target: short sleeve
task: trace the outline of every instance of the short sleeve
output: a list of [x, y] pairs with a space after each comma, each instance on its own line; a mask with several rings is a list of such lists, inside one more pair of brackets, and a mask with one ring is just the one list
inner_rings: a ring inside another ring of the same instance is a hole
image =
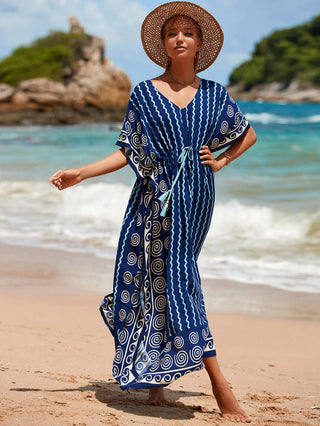
[[154, 164], [155, 157], [154, 153], [149, 151], [148, 142], [148, 138], [141, 122], [140, 112], [134, 97], [134, 92], [129, 101], [126, 114], [118, 140], [116, 144], [124, 148], [127, 160], [130, 165], [136, 173], [137, 178], [144, 178], [152, 175]]
[[250, 127], [250, 125], [245, 116], [241, 111], [239, 107], [224, 87], [222, 87], [222, 92], [219, 111], [212, 142], [209, 146], [211, 152], [220, 150], [230, 145], [243, 137]]

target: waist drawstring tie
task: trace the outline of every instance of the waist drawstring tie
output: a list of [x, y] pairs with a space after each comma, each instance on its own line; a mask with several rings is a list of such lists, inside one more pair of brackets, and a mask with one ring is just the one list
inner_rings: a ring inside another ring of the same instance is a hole
[[192, 151], [192, 147], [184, 147], [178, 159], [178, 164], [179, 162], [180, 166], [171, 186], [172, 187], [158, 198], [160, 201], [164, 203], [163, 207], [160, 213], [160, 217], [165, 217], [172, 195], [174, 187], [176, 184], [179, 178], [181, 172], [186, 162], [187, 159], [189, 163], [192, 159], [191, 152]]

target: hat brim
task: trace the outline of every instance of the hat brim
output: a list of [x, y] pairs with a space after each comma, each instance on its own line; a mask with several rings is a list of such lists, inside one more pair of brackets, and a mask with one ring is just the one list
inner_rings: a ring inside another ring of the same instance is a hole
[[202, 45], [200, 51], [200, 58], [198, 63], [197, 72], [203, 71], [211, 65], [216, 59], [221, 50], [224, 38], [223, 32], [217, 20], [208, 12], [200, 6], [190, 2], [180, 1], [175, 1], [161, 5], [148, 14], [142, 25], [141, 32], [141, 36], [143, 47], [146, 53], [151, 60], [162, 67], [166, 68], [168, 61], [168, 57], [161, 36], [161, 30], [166, 21], [171, 17], [175, 15], [185, 15], [196, 21], [199, 25], [202, 31]]

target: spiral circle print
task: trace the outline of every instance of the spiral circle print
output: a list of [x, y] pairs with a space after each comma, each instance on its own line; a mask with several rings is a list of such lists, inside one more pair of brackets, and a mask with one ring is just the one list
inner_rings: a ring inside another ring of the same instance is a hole
[[139, 145], [139, 151], [138, 156], [141, 163], [146, 157], [146, 154], [145, 153], [141, 148]]
[[204, 340], [206, 340], [208, 336], [208, 333], [206, 329], [202, 329], [202, 336]]
[[138, 246], [140, 242], [140, 237], [138, 233], [133, 233], [131, 236], [131, 245], [134, 246]]
[[231, 119], [234, 115], [234, 109], [229, 103], [227, 110], [227, 114]]
[[191, 360], [196, 363], [197, 362], [198, 362], [202, 359], [203, 353], [203, 349], [199, 346], [194, 346], [189, 352]]
[[152, 241], [151, 250], [151, 255], [155, 257], [160, 255], [163, 249], [163, 244], [161, 240], [159, 239]]
[[241, 113], [238, 111], [237, 113], [236, 111], [235, 118], [235, 125], [237, 126], [239, 125], [241, 120], [240, 121], [241, 117]]
[[131, 273], [132, 272], [126, 271], [123, 274], [123, 282], [126, 284], [131, 284], [133, 279], [133, 277]]
[[189, 335], [189, 341], [193, 344], [197, 344], [199, 340], [199, 336], [198, 332], [191, 332]]
[[140, 302], [140, 298], [138, 292], [136, 292], [132, 294], [131, 299], [132, 306], [134, 307], [138, 306]]
[[137, 288], [139, 288], [141, 284], [141, 274], [140, 272], [138, 273], [134, 276], [134, 283]]
[[147, 208], [150, 202], [150, 200], [151, 202], [153, 198], [153, 194], [151, 193], [147, 193], [144, 198], [144, 204], [146, 208]]
[[135, 315], [134, 311], [131, 310], [127, 316], [125, 323], [125, 326], [128, 327], [132, 325], [135, 321]]
[[163, 314], [159, 314], [155, 316], [153, 320], [153, 326], [155, 330], [159, 330], [163, 329], [165, 322], [165, 316]]
[[163, 293], [165, 291], [166, 287], [166, 281], [164, 277], [158, 277], [154, 279], [153, 284], [154, 290], [158, 293]]
[[152, 237], [156, 238], [159, 237], [161, 230], [161, 225], [159, 221], [155, 220], [154, 220], [152, 224]]
[[143, 261], [144, 258], [142, 254], [138, 256], [138, 268], [141, 269], [142, 269]]
[[182, 336], [176, 336], [174, 339], [174, 346], [178, 349], [182, 348], [184, 345], [184, 340]]
[[123, 290], [121, 293], [121, 301], [124, 303], [128, 303], [130, 299], [130, 294], [127, 290]]
[[170, 383], [172, 380], [172, 378], [170, 374], [166, 374], [165, 376], [164, 374], [163, 381], [166, 383]]
[[170, 229], [170, 219], [169, 217], [165, 217], [162, 222], [163, 229], [166, 231], [169, 231]]
[[160, 364], [160, 359], [158, 358], [156, 359], [155, 359], [154, 363], [153, 361], [150, 367], [150, 371], [153, 372], [154, 372], [159, 368]]
[[136, 224], [138, 227], [141, 226], [142, 222], [142, 216], [140, 212], [137, 214], [136, 223]]
[[112, 373], [114, 377], [117, 377], [119, 374], [119, 368], [118, 366], [114, 364], [112, 368]]
[[212, 142], [210, 146], [210, 149], [213, 150], [217, 148], [219, 144], [219, 139], [217, 138], [215, 138]]
[[160, 352], [157, 350], [152, 350], [148, 351], [148, 354], [150, 361], [154, 362], [155, 360], [159, 358], [159, 356]]
[[160, 312], [164, 310], [167, 304], [167, 300], [165, 296], [164, 295], [160, 295], [156, 297], [155, 302], [155, 309]]
[[116, 352], [115, 351], [115, 355], [114, 359], [116, 363], [120, 363], [122, 361], [123, 355], [123, 351], [121, 347], [119, 346], [118, 345]]
[[141, 139], [142, 144], [143, 146], [147, 146], [148, 144], [148, 139], [146, 135], [144, 134], [142, 134]]
[[227, 121], [222, 121], [220, 131], [222, 134], [226, 134], [228, 132], [229, 126]]
[[133, 110], [130, 110], [128, 113], [128, 118], [130, 122], [134, 122], [135, 120], [135, 115]]
[[[153, 176], [155, 179], [155, 181], [158, 177], [158, 170], [159, 169], [155, 168], [153, 170]], [[158, 184], [157, 187], [156, 193], [159, 191]]]
[[158, 332], [151, 334], [149, 341], [151, 347], [155, 348], [159, 347], [159, 346], [163, 341], [163, 334], [159, 332]]
[[214, 343], [212, 339], [210, 339], [207, 344], [207, 349], [211, 350], [214, 349]]
[[118, 339], [120, 344], [122, 345], [126, 343], [128, 339], [129, 335], [128, 331], [127, 329], [120, 330], [118, 330]]
[[152, 207], [152, 212], [153, 218], [158, 218], [159, 213], [160, 209], [160, 203], [155, 200], [153, 200]]
[[120, 322], [123, 322], [126, 316], [126, 312], [125, 309], [121, 308], [119, 311], [119, 318]]
[[151, 167], [153, 164], [153, 163], [150, 157], [146, 157], [145, 164], [147, 167]]
[[156, 259], [151, 262], [151, 271], [156, 275], [161, 275], [163, 272], [165, 267], [164, 262], [162, 259]]
[[133, 133], [132, 134], [130, 139], [130, 143], [131, 145], [134, 150], [138, 150], [140, 145], [140, 139], [139, 135], [135, 132]]
[[166, 249], [167, 251], [169, 249], [169, 245], [170, 237], [166, 237], [164, 241], [164, 246]]
[[163, 180], [161, 180], [159, 184], [159, 188], [162, 193], [166, 192], [168, 189], [167, 183]]
[[187, 352], [181, 350], [176, 354], [174, 355], [174, 359], [175, 363], [178, 367], [182, 367], [186, 365], [188, 362], [189, 358]]
[[137, 256], [134, 252], [130, 252], [129, 254], [128, 252], [127, 261], [128, 265], [133, 266], [137, 261]]
[[172, 344], [170, 340], [168, 343], [167, 341], [167, 343], [164, 350], [165, 354], [167, 352], [170, 352], [172, 348]]
[[164, 370], [168, 370], [173, 364], [173, 357], [168, 354], [165, 354], [161, 360], [161, 366]]

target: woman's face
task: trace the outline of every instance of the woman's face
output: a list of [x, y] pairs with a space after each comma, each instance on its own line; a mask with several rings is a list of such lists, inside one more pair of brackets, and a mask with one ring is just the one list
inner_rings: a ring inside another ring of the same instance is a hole
[[168, 55], [171, 59], [180, 58], [193, 59], [201, 47], [201, 41], [198, 27], [191, 19], [186, 16], [178, 16], [172, 18], [166, 23], [163, 34], [163, 41]]

